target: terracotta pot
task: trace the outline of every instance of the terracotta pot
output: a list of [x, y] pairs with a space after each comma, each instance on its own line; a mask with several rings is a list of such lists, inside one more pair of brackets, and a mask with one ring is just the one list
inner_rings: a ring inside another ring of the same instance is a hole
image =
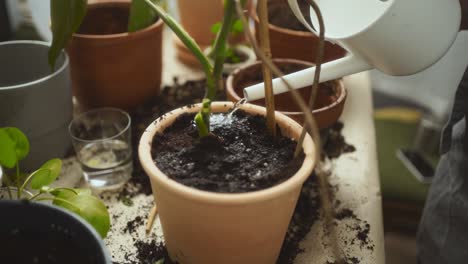
[[[179, 108], [165, 115], [154, 122], [147, 128], [141, 139], [139, 147], [139, 156], [143, 167], [150, 178], [163, 230], [165, 242], [172, 259], [182, 264], [188, 263], [199, 264], [250, 264], [271, 264], [276, 262], [283, 241], [303, 183], [312, 172], [316, 159], [312, 139], [307, 135], [304, 145], [305, 159], [299, 171], [286, 181], [273, 187], [258, 191], [236, 194], [217, 193], [199, 190], [183, 185], [171, 179], [158, 169], [151, 156], [151, 145], [154, 135], [169, 127], [180, 114], [199, 111], [200, 103], [194, 106]], [[283, 114], [277, 112], [276, 117], [283, 135], [296, 139], [300, 136], [301, 126]], [[227, 112], [234, 104], [230, 102], [215, 102], [213, 106], [213, 112]], [[265, 115], [265, 108], [253, 105], [247, 104], [241, 108], [249, 113]]]
[[145, 29], [131, 33], [127, 33], [127, 27], [130, 3], [123, 1], [89, 3], [87, 14], [78, 32], [74, 35], [67, 48], [70, 58], [72, 83], [74, 94], [82, 105], [86, 108], [110, 106], [130, 110], [142, 103], [148, 98], [157, 94], [160, 89], [162, 66], [162, 35], [163, 23], [161, 19]]
[[[269, 24], [269, 30], [271, 50], [273, 58], [288, 58], [302, 60], [312, 62], [316, 62], [316, 53], [319, 41], [318, 37], [308, 31], [300, 31], [288, 29], [271, 24]], [[340, 46], [327, 41], [326, 41], [324, 49], [324, 62], [332, 61], [345, 56], [347, 51]], [[268, 5], [284, 5], [285, 12], [292, 12], [289, 7], [286, 0], [269, 0]], [[252, 16], [255, 22], [256, 37], [259, 39], [259, 20], [255, 9], [253, 9]]]
[[[320, 129], [326, 128], [332, 125], [338, 120], [342, 113], [347, 95], [342, 79], [331, 81], [320, 84], [314, 108], [313, 114]], [[226, 83], [226, 93], [229, 100], [236, 102], [240, 100], [243, 93], [243, 88], [263, 81], [263, 77], [261, 77], [261, 61], [256, 63], [239, 68], [230, 74]], [[302, 112], [295, 102], [290, 92], [281, 94], [275, 96], [275, 104], [276, 110], [290, 117], [301, 124], [304, 122], [304, 116]], [[313, 63], [290, 59], [274, 59], [274, 63], [286, 73], [294, 72], [300, 70], [313, 66]], [[307, 103], [310, 97], [311, 86], [310, 86], [297, 90]], [[257, 100], [249, 103], [263, 106], [265, 104], [264, 100]]]
[[[240, 58], [241, 57], [243, 57], [243, 60], [239, 62], [235, 63], [231, 63], [225, 62], [223, 66], [223, 73], [227, 75], [234, 71], [235, 69], [251, 64], [255, 62], [257, 58], [256, 57], [255, 51], [251, 48], [245, 45], [237, 45], [233, 47], [233, 48], [237, 54], [241, 54]], [[204, 50], [204, 54], [208, 56], [212, 50], [212, 47], [208, 47], [208, 48]], [[214, 61], [210, 58], [209, 58], [211, 63], [214, 64]]]
[[[215, 38], [215, 34], [211, 33], [211, 28], [214, 24], [222, 21], [224, 12], [223, 11], [223, 0], [199, 0], [195, 1], [191, 0], [178, 0], [178, 4], [180, 23], [201, 48], [203, 50], [211, 46], [212, 42]], [[199, 67], [200, 65], [198, 61], [178, 38], [174, 34], [174, 42], [177, 52], [177, 58], [184, 63], [190, 66]], [[235, 37], [228, 40], [232, 43], [240, 43], [245, 42], [244, 34], [240, 34]], [[252, 6], [252, 1], [248, 0], [246, 10], [251, 10]]]

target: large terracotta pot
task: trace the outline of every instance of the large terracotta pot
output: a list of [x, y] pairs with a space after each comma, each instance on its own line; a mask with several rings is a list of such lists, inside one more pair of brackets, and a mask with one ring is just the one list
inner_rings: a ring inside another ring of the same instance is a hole
[[111, 106], [130, 110], [142, 103], [148, 98], [157, 94], [160, 89], [162, 66], [162, 37], [163, 23], [160, 19], [152, 25], [139, 31], [128, 34], [127, 30], [130, 2], [122, 1], [106, 1], [89, 4], [87, 14], [78, 32], [74, 35], [67, 48], [70, 57], [73, 92], [80, 104], [87, 108]]
[[[342, 113], [347, 95], [342, 79], [336, 80], [320, 84], [314, 107], [313, 114], [320, 129], [326, 128], [331, 126], [338, 120]], [[259, 72], [261, 75], [261, 62], [257, 62], [237, 69], [230, 74], [226, 83], [226, 93], [229, 100], [236, 102], [242, 98], [243, 90], [246, 87], [263, 81], [263, 77], [259, 79]], [[304, 115], [295, 102], [291, 93], [287, 92], [282, 94], [275, 95], [275, 104], [276, 110], [288, 116], [301, 124], [304, 122]], [[310, 67], [314, 65], [309, 62], [290, 59], [274, 59], [273, 62], [286, 73], [290, 73]], [[299, 89], [298, 91], [305, 101], [309, 101], [311, 90], [311, 86]], [[257, 100], [249, 103], [263, 106], [266, 102], [263, 100]]]
[[[308, 178], [312, 171], [317, 158], [311, 137], [307, 135], [303, 145], [305, 155], [305, 159], [299, 171], [290, 178], [282, 183], [264, 190], [237, 194], [218, 193], [199, 190], [181, 184], [171, 179], [158, 169], [151, 156], [151, 143], [156, 133], [160, 133], [172, 124], [177, 117], [183, 113], [200, 111], [200, 104], [194, 106], [179, 108], [165, 115], [154, 122], [147, 128], [141, 139], [139, 147], [139, 157], [145, 171], [149, 175], [163, 230], [165, 242], [171, 258], [181, 264], [232, 264], [274, 264], [278, 256], [303, 183]], [[291, 119], [281, 113], [277, 113], [276, 118], [283, 135], [296, 139], [300, 136], [302, 127]], [[214, 102], [213, 107], [213, 112], [227, 112], [234, 104], [230, 102]], [[265, 115], [265, 108], [248, 104], [241, 107], [249, 113]]]
[[[277, 26], [270, 23], [269, 25], [270, 45], [273, 58], [289, 58], [307, 61], [315, 63], [316, 61], [316, 53], [319, 41], [318, 37], [308, 31], [299, 31]], [[324, 48], [324, 55], [323, 62], [327, 62], [346, 56], [346, 50], [340, 46], [327, 41]], [[267, 5], [284, 5], [285, 12], [292, 12], [289, 8], [286, 0], [269, 0]], [[256, 36], [259, 40], [259, 19], [255, 9], [253, 9], [252, 16], [255, 22]]]

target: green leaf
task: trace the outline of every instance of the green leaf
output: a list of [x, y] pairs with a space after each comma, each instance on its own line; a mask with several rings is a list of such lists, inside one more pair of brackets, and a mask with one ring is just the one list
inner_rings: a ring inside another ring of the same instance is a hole
[[66, 202], [55, 199], [54, 204], [67, 209], [77, 214], [93, 226], [100, 235], [104, 238], [107, 234], [110, 228], [110, 218], [109, 214], [105, 205], [102, 201], [95, 197], [89, 194], [81, 193], [77, 195], [73, 195], [73, 192], [68, 192], [72, 194], [64, 199]]
[[210, 30], [213, 34], [217, 34], [220, 31], [221, 27], [221, 22], [216, 22], [218, 23], [213, 24], [210, 29]]
[[4, 128], [5, 131], [13, 142], [14, 142], [15, 146], [16, 157], [18, 161], [22, 160], [23, 159], [28, 155], [30, 148], [30, 146], [29, 141], [26, 136], [22, 131], [17, 128], [13, 127], [8, 127]]
[[40, 189], [44, 186], [51, 184], [59, 175], [61, 171], [62, 163], [63, 162], [59, 159], [51, 159], [44, 164], [30, 176], [32, 180], [31, 181], [31, 185], [30, 185], [32, 189]]
[[62, 50], [71, 38], [73, 33], [77, 31], [86, 14], [87, 0], [51, 0], [50, 4], [51, 22], [51, 28], [53, 36], [52, 44], [49, 50], [48, 59], [49, 64], [52, 70], [55, 68], [55, 63]]
[[5, 130], [6, 129], [0, 129], [0, 165], [7, 168], [14, 168], [17, 162], [17, 155], [15, 149], [15, 144], [8, 134]]
[[164, 264], [165, 263], [165, 259], [163, 258], [158, 260], [153, 264]]
[[[155, 22], [157, 17], [157, 13], [146, 4], [145, 0], [133, 0], [131, 4], [129, 21], [128, 24], [128, 32], [134, 32], [143, 29], [149, 26]], [[160, 5], [162, 0], [151, 0], [152, 3]]]
[[232, 33], [237, 33], [235, 34], [242, 33], [244, 32], [244, 27], [242, 21], [240, 19], [236, 19], [233, 24], [231, 29]]

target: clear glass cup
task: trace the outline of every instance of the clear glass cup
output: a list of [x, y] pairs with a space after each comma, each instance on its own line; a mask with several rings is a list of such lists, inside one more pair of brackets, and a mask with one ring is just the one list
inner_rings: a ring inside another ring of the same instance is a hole
[[69, 126], [69, 131], [76, 154], [83, 171], [83, 175], [90, 187], [101, 190], [117, 189], [121, 187], [130, 179], [133, 169], [132, 158], [131, 135], [131, 120], [129, 114], [119, 109], [113, 108], [99, 108], [81, 114], [72, 121]]

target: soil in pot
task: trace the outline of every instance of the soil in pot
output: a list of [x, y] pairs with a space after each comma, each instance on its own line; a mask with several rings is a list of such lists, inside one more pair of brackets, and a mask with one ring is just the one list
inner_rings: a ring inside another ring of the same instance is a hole
[[293, 156], [296, 143], [291, 139], [281, 136], [274, 138], [268, 135], [264, 117], [250, 115], [240, 110], [235, 112], [231, 118], [224, 122], [225, 114], [215, 114], [212, 118], [212, 133], [217, 136], [211, 136], [199, 139], [197, 130], [193, 123], [194, 114], [185, 114], [180, 117], [168, 128], [162, 133], [155, 137], [152, 148], [152, 155], [159, 168], [169, 177], [178, 182], [202, 190], [226, 193], [239, 193], [264, 189], [279, 184], [295, 174], [302, 165], [303, 157], [295, 158]]
[[[129, 11], [127, 7], [115, 5], [116, 6], [103, 6], [99, 8], [89, 8], [87, 12], [86, 17], [83, 21], [77, 33], [81, 34], [94, 35], [104, 35], [124, 33], [128, 32], [127, 28], [129, 17]], [[103, 23], [104, 20], [107, 23]]]
[[[334, 102], [336, 102], [340, 95], [340, 92], [335, 81], [329, 81], [320, 84], [316, 100], [314, 106], [314, 110], [328, 106]], [[242, 90], [246, 87], [262, 82], [263, 82], [263, 73], [259, 70], [254, 70], [250, 71], [244, 71], [241, 76], [232, 81], [237, 94], [242, 94]], [[277, 111], [290, 112], [302, 112], [295, 102], [291, 93], [287, 93], [275, 95], [275, 105]], [[308, 68], [308, 65], [297, 63], [277, 63], [277, 65], [283, 73], [287, 74], [299, 71]], [[310, 86], [297, 90], [303, 98], [307, 101], [311, 93], [311, 86]], [[251, 102], [253, 104], [265, 106], [265, 100], [262, 99]]]
[[[291, 10], [287, 2], [288, 1], [268, 0], [268, 13], [269, 23], [279, 27], [285, 28], [297, 31], [302, 31], [309, 32], [309, 30], [296, 18], [294, 14]], [[310, 7], [306, 0], [299, 0], [298, 3], [302, 13], [305, 19], [310, 23], [310, 17], [309, 13]]]

